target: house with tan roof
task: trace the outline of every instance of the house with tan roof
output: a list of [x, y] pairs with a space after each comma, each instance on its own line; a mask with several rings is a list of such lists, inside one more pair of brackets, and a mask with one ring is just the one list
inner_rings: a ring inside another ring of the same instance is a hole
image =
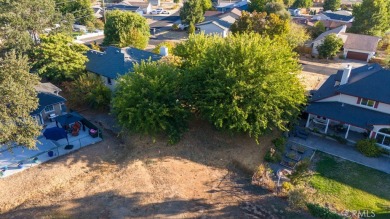
[[318, 56], [318, 52], [317, 47], [322, 44], [326, 36], [333, 34], [342, 39], [343, 43], [344, 57], [351, 59], [359, 60], [368, 62], [376, 54], [376, 50], [379, 42], [381, 38], [373, 36], [358, 34], [346, 33], [347, 25], [342, 26], [338, 27], [325, 32], [320, 35], [313, 41], [311, 46], [312, 48], [312, 55]]

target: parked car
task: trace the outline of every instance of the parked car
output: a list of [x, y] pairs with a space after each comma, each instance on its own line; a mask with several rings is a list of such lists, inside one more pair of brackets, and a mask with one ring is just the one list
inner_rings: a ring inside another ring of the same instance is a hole
[[165, 10], [161, 11], [161, 14], [170, 14], [170, 12]]
[[156, 15], [160, 13], [156, 10], [153, 10], [149, 13], [155, 15]]
[[159, 15], [163, 10], [163, 8], [157, 8], [156, 10]]

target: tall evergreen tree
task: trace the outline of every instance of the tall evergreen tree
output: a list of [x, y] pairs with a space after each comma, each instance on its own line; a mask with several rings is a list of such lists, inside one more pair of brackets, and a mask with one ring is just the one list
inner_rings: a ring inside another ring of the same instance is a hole
[[0, 146], [5, 145], [9, 147], [14, 143], [29, 148], [35, 148], [36, 143], [36, 139], [40, 134], [40, 127], [30, 115], [30, 113], [38, 107], [37, 93], [34, 86], [38, 84], [39, 78], [35, 75], [29, 72], [30, 68], [28, 64], [28, 60], [26, 56], [17, 56], [15, 52], [13, 51], [6, 54], [4, 59], [0, 59], [0, 124]]
[[194, 0], [187, 0], [183, 5], [183, 6], [180, 10], [180, 17], [182, 22], [186, 24], [192, 24], [190, 23], [196, 24], [202, 22], [204, 19], [204, 9], [201, 3], [202, 3], [202, 1]]
[[390, 29], [390, 1], [382, 0], [363, 0], [362, 4], [355, 4], [353, 7], [353, 15], [355, 19], [352, 25], [351, 30], [352, 32], [370, 35], [381, 36], [388, 30]]

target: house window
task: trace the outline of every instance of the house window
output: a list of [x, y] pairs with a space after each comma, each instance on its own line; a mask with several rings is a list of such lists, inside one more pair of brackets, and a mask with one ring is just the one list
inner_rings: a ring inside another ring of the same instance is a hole
[[385, 146], [390, 146], [390, 129], [381, 129], [381, 131], [380, 129], [377, 135], [376, 138], [377, 143]]
[[360, 102], [360, 105], [362, 105], [370, 107], [374, 107], [375, 103], [375, 101], [363, 98], [362, 98]]
[[48, 105], [50, 106], [46, 106], [44, 110], [46, 114], [47, 113], [55, 111], [54, 110], [54, 106], [52, 105]]
[[111, 85], [112, 83], [111, 78], [107, 78], [107, 84]]

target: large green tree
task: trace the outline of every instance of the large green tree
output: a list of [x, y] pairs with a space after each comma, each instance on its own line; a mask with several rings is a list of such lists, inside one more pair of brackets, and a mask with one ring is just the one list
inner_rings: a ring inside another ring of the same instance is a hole
[[297, 60], [297, 54], [293, 52], [287, 41], [279, 38], [272, 39], [253, 33], [242, 33], [223, 38], [217, 36], [191, 35], [188, 40], [177, 46], [175, 50], [177, 55], [183, 54], [183, 66], [185, 74], [184, 87], [188, 90], [184, 92], [190, 105], [198, 110], [202, 116], [218, 128], [234, 132], [244, 132], [255, 138], [272, 129], [278, 128], [285, 131], [288, 123], [296, 118], [300, 111], [300, 107], [305, 101], [304, 89], [295, 74], [301, 70]]
[[295, 0], [295, 1], [292, 6], [298, 8], [308, 8], [312, 6], [313, 4], [313, 0]]
[[355, 4], [353, 7], [353, 15], [355, 19], [351, 28], [351, 31], [355, 33], [367, 34], [368, 35], [382, 36], [386, 31], [390, 29], [390, 1], [384, 0], [363, 0], [362, 4]]
[[301, 45], [310, 38], [305, 29], [287, 19], [283, 19], [279, 16], [272, 13], [268, 15], [264, 12], [265, 13], [260, 13], [254, 12], [251, 14], [244, 11], [241, 16], [231, 27], [231, 31], [234, 33], [244, 33], [255, 32], [260, 34], [263, 36], [267, 36], [271, 38], [279, 37], [287, 39], [287, 40], [292, 47], [297, 47], [295, 46]]
[[104, 29], [104, 33], [105, 37], [103, 43], [103, 44], [108, 45], [114, 45], [120, 47], [124, 47], [131, 46], [140, 49], [144, 49], [148, 44], [150, 33], [150, 28], [145, 18], [137, 13], [118, 11], [120, 10], [116, 10], [111, 12], [107, 13], [107, 17], [106, 22]]
[[248, 12], [243, 11], [241, 17], [235, 21], [230, 28], [233, 33], [244, 33], [255, 32], [260, 34], [264, 36], [272, 37], [280, 36], [286, 34], [289, 30], [289, 20], [282, 19], [277, 15], [272, 13], [268, 16], [266, 12], [261, 13], [253, 12], [252, 14]]
[[319, 55], [320, 56], [326, 58], [332, 58], [337, 55], [343, 45], [343, 43], [341, 39], [335, 34], [331, 34], [327, 36], [326, 36], [322, 44], [320, 44], [317, 48]]
[[89, 23], [94, 23], [95, 21], [94, 12], [91, 6], [91, 0], [75, 0], [69, 1], [59, 0], [55, 0], [58, 9], [63, 15], [70, 13], [74, 15], [76, 22], [80, 24], [85, 25]]
[[185, 2], [184, 2], [183, 6], [180, 10], [180, 16], [182, 23], [189, 24], [196, 24], [202, 22], [204, 19], [204, 9], [202, 5], [202, 1], [194, 0], [189, 0]]
[[39, 74], [44, 76], [58, 81], [65, 80], [73, 80], [77, 78], [85, 69], [85, 64], [87, 61], [87, 57], [84, 55], [89, 48], [82, 44], [75, 43], [72, 38], [66, 35], [58, 33], [53, 35], [46, 36], [42, 35], [40, 45], [34, 49], [35, 61], [34, 66], [37, 70]]
[[54, 0], [13, 0], [11, 1], [1, 1], [0, 10], [0, 37], [2, 41], [2, 50], [15, 50], [18, 52], [28, 52], [35, 46], [39, 44], [40, 35], [45, 32], [45, 30], [57, 31], [70, 30], [73, 23], [73, 16], [68, 14], [64, 15], [56, 11]]
[[325, 0], [323, 7], [324, 12], [325, 11], [329, 10], [334, 11], [338, 10], [341, 6], [341, 0]]
[[181, 101], [181, 88], [182, 76], [179, 70], [172, 65], [162, 62], [153, 62], [151, 63], [142, 63], [135, 67], [134, 71], [125, 75], [119, 79], [114, 97], [112, 103], [113, 114], [117, 117], [119, 123], [126, 129], [135, 132], [155, 136], [158, 134], [167, 134], [170, 143], [176, 143], [187, 128], [187, 124], [190, 114]]
[[23, 56], [19, 56], [13, 51], [6, 54], [4, 59], [0, 59], [0, 124], [0, 147], [3, 145], [10, 147], [13, 143], [30, 148], [35, 148], [36, 139], [40, 134], [41, 128], [29, 114], [38, 107], [37, 93], [34, 87], [39, 82], [39, 78], [35, 75], [29, 72], [30, 68], [28, 62], [27, 57]]

